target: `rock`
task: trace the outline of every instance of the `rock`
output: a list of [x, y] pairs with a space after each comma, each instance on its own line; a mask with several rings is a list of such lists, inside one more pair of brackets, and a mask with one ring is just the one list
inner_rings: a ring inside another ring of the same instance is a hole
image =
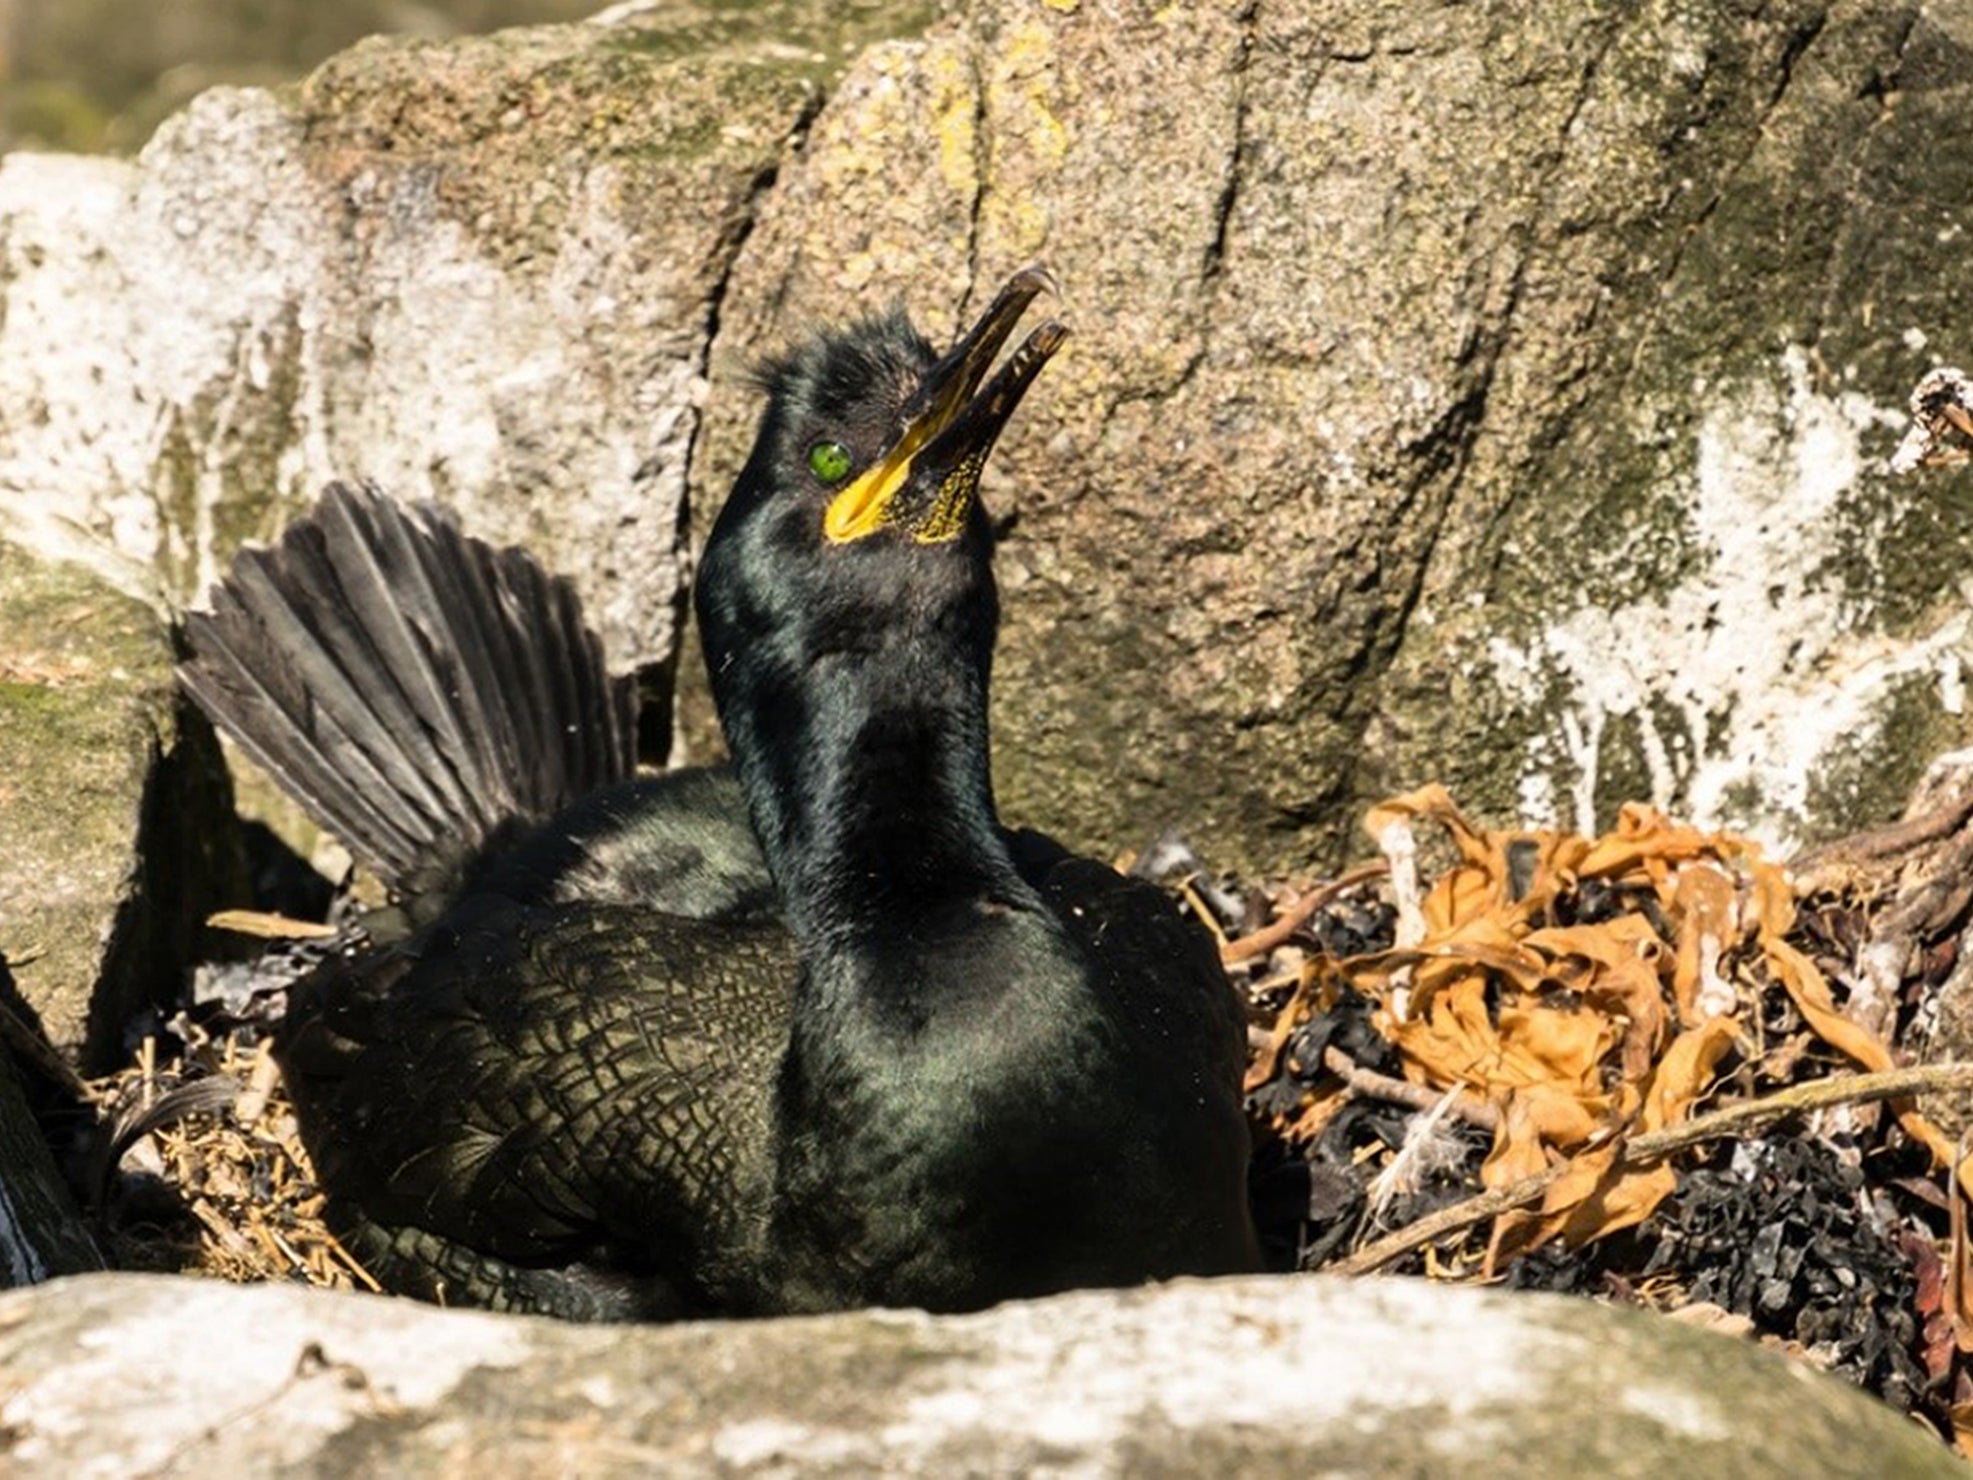
[[59, 1173], [20, 1084], [12, 1054], [0, 1044], [0, 1289], [33, 1285], [59, 1275], [100, 1270], [104, 1264]]
[[[1180, 825], [1211, 860], [1275, 868], [1352, 849], [1362, 803], [1436, 777], [1483, 816], [1593, 826], [1636, 798], [1792, 845], [1887, 813], [1929, 755], [1965, 734], [1963, 657], [1973, 637], [1954, 576], [1973, 539], [1936, 473], [1906, 486], [1885, 475], [1907, 392], [1973, 310], [1952, 207], [1973, 184], [1973, 155], [1942, 147], [1973, 98], [1973, 24], [1958, 9], [1794, 0], [1761, 9], [1480, 5], [1430, 13], [1380, 0], [1302, 7], [1234, 1], [1171, 9], [974, 0], [919, 39], [870, 46], [807, 127], [837, 55], [916, 24], [922, 9], [779, 4], [736, 15], [637, 3], [604, 23], [434, 44], [366, 43], [330, 62], [294, 96], [219, 91], [170, 123], [136, 164], [13, 155], [0, 164], [0, 510], [37, 545], [66, 517], [161, 570], [173, 596], [195, 593], [242, 538], [267, 535], [331, 473], [447, 497], [493, 539], [525, 539], [581, 582], [619, 657], [663, 697], [677, 650], [687, 511], [702, 522], [725, 492], [757, 406], [740, 370], [813, 323], [905, 296], [935, 332], [954, 326], [1012, 266], [1043, 255], [1061, 276], [1077, 337], [1022, 413], [988, 489], [1008, 529], [996, 768], [1009, 814], [1101, 850]], [[700, 689], [684, 696], [682, 753], [712, 753], [711, 713]]]
[[210, 91], [162, 129], [136, 162], [15, 154], [0, 160], [0, 515], [17, 538], [47, 549], [79, 526], [157, 573], [173, 600], [197, 598], [243, 539], [269, 537], [331, 477], [377, 479], [404, 497], [443, 496], [491, 540], [526, 543], [577, 580], [620, 665], [648, 668], [661, 695], [674, 651], [685, 556], [683, 495], [706, 351], [729, 263], [754, 208], [847, 40], [916, 13], [899, 4], [862, 7], [847, 21], [824, 7], [761, 7], [739, 16], [667, 9], [628, 24], [548, 27], [438, 44], [376, 39], [337, 56], [290, 97], [251, 89]]
[[1855, 1391], [1740, 1341], [1585, 1301], [1394, 1282], [1259, 1278], [1063, 1296], [959, 1318], [873, 1311], [809, 1319], [631, 1328], [586, 1328], [315, 1292], [124, 1275], [73, 1279], [0, 1298], [0, 1449], [18, 1477], [128, 1474], [187, 1464], [209, 1473], [418, 1473], [1187, 1474], [1618, 1474], [1957, 1475], [1959, 1463], [1922, 1430]]
[[0, 994], [0, 1010], [26, 1009], [27, 1027], [71, 1063], [96, 1073], [128, 1061], [122, 1033], [143, 1005], [178, 1000], [204, 920], [213, 909], [243, 900], [243, 867], [224, 765], [211, 730], [176, 694], [169, 635], [154, 611], [77, 565], [39, 560], [0, 540], [0, 879]]
[[1973, 102], [1973, 21], [1964, 10], [1797, 0], [1763, 9], [1482, 5], [1445, 12], [1368, 0], [1314, 8], [1229, 2], [1168, 11], [980, 0], [921, 44], [875, 47], [851, 73], [768, 198], [732, 277], [696, 489], [703, 508], [730, 473], [750, 409], [723, 368], [814, 317], [903, 292], [943, 329], [1018, 262], [1042, 254], [1060, 275], [1076, 337], [1021, 414], [988, 493], [1018, 520], [1003, 548], [1008, 630], [999, 670], [996, 773], [1012, 814], [1108, 847], [1178, 824], [1213, 858], [1279, 865], [1347, 842], [1364, 801], [1440, 778], [1483, 815], [1590, 826], [1632, 798], [1755, 829], [1782, 845], [1885, 814], [1930, 754], [1967, 728], [1959, 697], [1968, 623], [1958, 585], [1973, 527], [1928, 490], [1888, 480], [1905, 395], [1936, 353], [1958, 355], [1973, 296], [1954, 212], [1973, 181], [1973, 155], [1936, 148]]

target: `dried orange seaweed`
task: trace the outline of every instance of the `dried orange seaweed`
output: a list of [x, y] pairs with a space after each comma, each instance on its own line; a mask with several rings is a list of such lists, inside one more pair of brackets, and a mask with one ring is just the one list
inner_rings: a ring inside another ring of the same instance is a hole
[[[1396, 948], [1336, 962], [1312, 961], [1255, 1070], [1264, 1082], [1295, 1027], [1320, 1006], [1307, 985], [1331, 971], [1376, 1006], [1373, 1024], [1397, 1049], [1407, 1078], [1434, 1091], [1463, 1087], [1493, 1102], [1501, 1112], [1480, 1180], [1492, 1189], [1566, 1162], [1539, 1206], [1501, 1216], [1489, 1239], [1489, 1261], [1562, 1237], [1578, 1244], [1647, 1219], [1676, 1183], [1668, 1165], [1617, 1166], [1625, 1138], [1678, 1124], [1714, 1089], [1719, 1068], [1737, 1044], [1751, 1051], [1749, 1010], [1769, 982], [1780, 982], [1817, 1038], [1867, 1069], [1891, 1066], [1889, 1045], [1842, 1013], [1816, 964], [1785, 939], [1795, 919], [1795, 896], [1784, 873], [1748, 838], [1677, 823], [1644, 806], [1626, 805], [1611, 833], [1592, 839], [1564, 830], [1488, 830], [1463, 815], [1443, 786], [1432, 785], [1376, 805], [1363, 826], [1389, 858], [1400, 921]], [[1415, 881], [1416, 827], [1426, 822], [1441, 831], [1455, 858], [1421, 893]], [[1953, 1148], [1908, 1105], [1900, 1105], [1900, 1124], [1944, 1164]], [[1578, 908], [1590, 883], [1607, 903], [1594, 913]]]

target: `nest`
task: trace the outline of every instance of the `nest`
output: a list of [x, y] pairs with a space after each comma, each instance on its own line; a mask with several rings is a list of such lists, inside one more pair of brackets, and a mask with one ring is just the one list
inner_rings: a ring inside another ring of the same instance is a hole
[[[1275, 1266], [1357, 1273], [1378, 1269], [1588, 1294], [1755, 1335], [1867, 1387], [1963, 1443], [1973, 1411], [1973, 1320], [1955, 1101], [1919, 1094], [1973, 1091], [1973, 1069], [1909, 1064], [1973, 974], [1959, 950], [1973, 891], [1973, 795], [1922, 794], [1907, 821], [1780, 866], [1744, 837], [1701, 831], [1633, 806], [1607, 836], [1480, 827], [1435, 787], [1372, 808], [1365, 824], [1382, 857], [1330, 881], [1245, 888], [1206, 869], [1179, 844], [1124, 863], [1162, 877], [1218, 938], [1230, 981], [1250, 1011], [1256, 1214]], [[295, 1280], [333, 1288], [377, 1288], [322, 1221], [323, 1200], [265, 1042], [267, 1014], [206, 1006], [197, 1023], [182, 1013], [122, 1071], [89, 1087], [98, 1112], [97, 1205], [115, 1263], [243, 1280]]]
[[1973, 974], [1959, 959], [1973, 879], [1973, 796], [1921, 799], [1906, 822], [1780, 866], [1743, 837], [1700, 831], [1632, 806], [1606, 836], [1478, 827], [1436, 787], [1374, 807], [1365, 822], [1385, 861], [1323, 885], [1259, 891], [1188, 888], [1189, 903], [1222, 935], [1222, 954], [1256, 1024], [1248, 1093], [1261, 1138], [1256, 1204], [1279, 1263], [1354, 1274], [1391, 1267], [1444, 1279], [1588, 1293], [1745, 1330], [1867, 1387], [1965, 1445], [1973, 1404], [1973, 1332], [1958, 1101], [1973, 1084], [1973, 1066], [1912, 1064]]
[[216, 1031], [180, 1019], [169, 1039], [175, 1049], [169, 1063], [160, 1064], [157, 1035], [145, 1036], [132, 1065], [86, 1084], [98, 1118], [95, 1188], [108, 1257], [119, 1267], [205, 1275], [239, 1282], [294, 1281], [333, 1289], [380, 1288], [332, 1234], [323, 1217], [324, 1202], [268, 1044], [254, 1025], [236, 1021]]

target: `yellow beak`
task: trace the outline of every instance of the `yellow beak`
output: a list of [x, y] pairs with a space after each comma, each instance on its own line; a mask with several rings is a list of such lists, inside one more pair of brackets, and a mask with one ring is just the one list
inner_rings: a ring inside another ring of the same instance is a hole
[[[1051, 320], [1035, 330], [984, 390], [980, 386], [997, 354], [1034, 298], [1056, 286], [1046, 269], [1035, 264], [1013, 275], [972, 328], [929, 372], [902, 411], [899, 426], [882, 453], [830, 500], [824, 515], [824, 535], [831, 543], [848, 543], [909, 519], [915, 539], [928, 543], [954, 538], [964, 526], [985, 457], [1033, 378], [1066, 337], [1066, 329]], [[908, 510], [900, 497], [916, 472], [938, 475], [938, 488], [928, 505], [914, 497]]]

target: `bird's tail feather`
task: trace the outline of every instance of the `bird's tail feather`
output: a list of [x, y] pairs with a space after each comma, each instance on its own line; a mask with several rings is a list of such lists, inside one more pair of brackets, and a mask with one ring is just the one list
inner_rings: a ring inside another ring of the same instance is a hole
[[507, 824], [540, 821], [598, 787], [630, 776], [635, 760], [635, 715], [630, 683], [609, 677], [598, 638], [585, 626], [575, 590], [518, 549], [497, 550], [462, 533], [450, 513], [428, 503], [407, 509], [370, 486], [331, 485], [315, 510], [268, 549], [242, 551], [205, 612], [188, 613], [181, 682], [212, 720], [360, 859], [399, 892], [413, 896], [442, 886]]

